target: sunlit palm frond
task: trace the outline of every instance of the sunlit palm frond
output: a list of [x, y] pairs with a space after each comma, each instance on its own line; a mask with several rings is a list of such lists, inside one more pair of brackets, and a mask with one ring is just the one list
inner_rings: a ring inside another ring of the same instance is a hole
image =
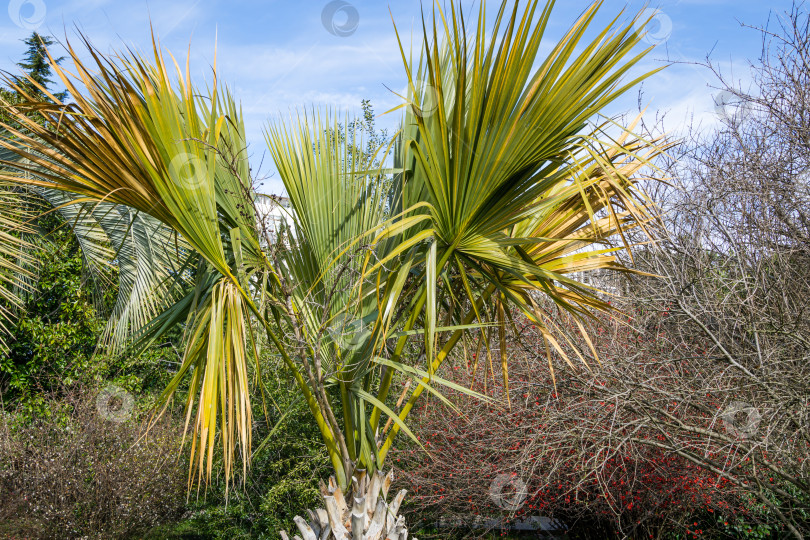
[[[215, 177], [222, 164], [219, 146], [223, 134], [239, 128], [241, 119], [225, 117], [224, 112], [234, 110], [225, 104], [215, 84], [208, 99], [195, 92], [187, 77], [175, 63], [174, 76], [156, 44], [152, 63], [137, 55], [107, 59], [87, 44], [94, 66], [87, 67], [69, 42], [67, 46], [76, 71], [77, 80], [57, 64], [52, 68], [73, 97], [74, 103], [64, 104], [49, 95], [53, 103], [39, 101], [13, 80], [6, 82], [24, 97], [20, 106], [9, 108], [27, 131], [23, 133], [10, 126], [2, 126], [11, 133], [11, 138], [0, 138], [0, 145], [27, 160], [31, 165], [7, 164], [29, 175], [25, 184], [77, 193], [92, 200], [120, 204], [154, 217], [180, 234], [217, 269], [226, 274], [230, 272], [221, 239]], [[25, 114], [34, 109], [46, 120], [38, 124]], [[19, 181], [19, 175], [7, 175], [9, 181]], [[230, 216], [235, 223], [239, 217]]]
[[35, 247], [25, 239], [35, 232], [31, 225], [31, 220], [36, 214], [36, 205], [27, 200], [25, 193], [11, 185], [0, 182], [0, 352], [7, 350], [6, 336], [10, 333], [10, 326], [20, 312], [24, 310], [24, 303], [21, 295], [31, 290], [30, 279], [33, 275], [32, 270], [36, 262]]
[[[378, 313], [375, 295], [368, 289], [357, 291], [354, 286], [362, 270], [363, 254], [370, 249], [368, 232], [377, 229], [385, 218], [386, 193], [382, 191], [381, 173], [367, 170], [374, 158], [367, 159], [353, 150], [351, 143], [358, 137], [339, 124], [336, 118], [314, 113], [293, 120], [291, 126], [279, 124], [270, 127], [267, 133], [268, 145], [292, 204], [288, 237], [289, 247], [276, 254], [279, 285], [278, 295], [289, 294], [290, 304], [280, 306], [277, 312], [283, 315], [283, 325], [293, 338], [286, 342], [292, 347], [305, 348], [300, 356], [302, 381], [310, 387], [313, 397], [310, 403], [325, 437], [333, 441], [330, 450], [341, 483], [350, 479], [351, 465], [363, 451], [368, 455], [374, 445], [365, 432], [365, 426], [352, 413], [359, 410], [345, 402], [338, 408], [323, 391], [318, 391], [319, 380], [325, 380], [337, 386], [345, 400], [361, 400], [352, 391], [354, 383], [362, 378], [369, 366], [361, 351], [374, 348], [369, 344], [381, 335], [380, 329], [374, 326]], [[345, 430], [339, 424], [336, 417], [342, 413]]]
[[[449, 19], [438, 7], [423, 27], [423, 53], [417, 64], [402, 53], [409, 81], [411, 101], [405, 104], [401, 149], [403, 210], [422, 202], [431, 222], [421, 224], [417, 234], [430, 236], [430, 248], [425, 248], [424, 321], [425, 343], [429, 359], [427, 373], [434, 373], [455, 344], [456, 335], [434, 352], [436, 320], [441, 309], [435, 287], [446, 276], [461, 276], [467, 305], [487, 304], [495, 322], [503, 329], [510, 309], [521, 311], [553, 339], [553, 321], [539, 313], [531, 294], [544, 294], [560, 307], [578, 316], [607, 306], [595, 291], [571, 279], [572, 272], [604, 268], [622, 269], [608, 251], [586, 255], [574, 252], [597, 242], [623, 241], [622, 231], [641, 225], [650, 217], [647, 201], [630, 176], [660, 150], [654, 141], [627, 143], [627, 137], [607, 138], [598, 114], [624, 92], [654, 71], [627, 82], [622, 79], [649, 49], [638, 50], [640, 35], [634, 28], [635, 20], [606, 28], [589, 42], [582, 41], [602, 2], [595, 2], [577, 21], [545, 59], [537, 58], [554, 2], [525, 4], [502, 2], [491, 35], [482, 2], [472, 36], [466, 35], [467, 21], [452, 3]], [[462, 324], [485, 318], [483, 311], [469, 308], [456, 319]], [[404, 419], [423, 390], [416, 388], [400, 416]], [[508, 389], [508, 357], [501, 346], [503, 377]], [[394, 426], [383, 448], [383, 457], [398, 428]], [[379, 397], [386, 398], [391, 383], [384, 381]], [[637, 163], [632, 170], [622, 171], [629, 159]]]
[[[247, 470], [251, 447], [252, 425], [248, 371], [248, 357], [254, 354], [249, 348], [254, 339], [248, 336], [250, 329], [250, 314], [239, 291], [233, 282], [221, 278], [208, 287], [197, 289], [186, 335], [186, 347], [181, 367], [164, 393], [164, 400], [168, 400], [186, 376], [191, 377], [187, 401], [186, 430], [193, 421], [189, 486], [193, 480], [192, 471], [197, 470], [197, 479], [210, 478], [214, 461], [214, 440], [220, 436], [224, 452], [226, 483], [230, 483], [230, 478], [233, 473], [233, 461], [238, 452], [242, 456], [243, 472]], [[193, 414], [196, 397], [197, 402], [196, 415]], [[222, 428], [218, 434], [218, 424]]]
[[[149, 316], [171, 301], [171, 297], [157, 298], [170, 281], [183, 277], [182, 262], [201, 258], [224, 280], [212, 308], [196, 303], [190, 317], [197, 322], [207, 309], [230, 310], [241, 315], [232, 296], [235, 289], [250, 306], [249, 276], [263, 260], [250, 204], [251, 186], [241, 113], [230, 95], [215, 81], [206, 94], [191, 85], [188, 65], [185, 72], [165, 59], [156, 42], [151, 61], [136, 53], [111, 57], [104, 56], [85, 41], [89, 63], [68, 43], [73, 74], [55, 63], [52, 68], [74, 101], [63, 103], [45, 91], [46, 99], [30, 93], [14, 79], [5, 82], [22, 95], [20, 103], [8, 109], [22, 130], [6, 124], [7, 136], [0, 136], [0, 147], [14, 153], [18, 159], [1, 162], [7, 168], [0, 176], [6, 181], [31, 188], [54, 190], [75, 194], [74, 204], [83, 204], [100, 226], [93, 231], [104, 231], [100, 224], [110, 221], [107, 235], [124, 272], [121, 280], [125, 295], [115, 309], [121, 318], [107, 329], [110, 343], [117, 344], [132, 332], [143, 340], [154, 325], [143, 326]], [[244, 368], [244, 343], [223, 343], [223, 339], [244, 339], [244, 334], [233, 329], [237, 316], [216, 316], [208, 334], [212, 342], [204, 359], [211, 362], [239, 363]], [[197, 386], [203, 398], [198, 409], [205, 417], [206, 429], [219, 423], [244, 434], [250, 431], [248, 414], [227, 415], [234, 399], [247, 398], [247, 393], [225, 393], [221, 416], [207, 408], [210, 386]], [[211, 436], [204, 441], [210, 456], [218, 440], [226, 443], [226, 450], [233, 455], [231, 442]], [[161, 265], [172, 261], [155, 273], [151, 265]], [[28, 116], [34, 111], [40, 121]]]

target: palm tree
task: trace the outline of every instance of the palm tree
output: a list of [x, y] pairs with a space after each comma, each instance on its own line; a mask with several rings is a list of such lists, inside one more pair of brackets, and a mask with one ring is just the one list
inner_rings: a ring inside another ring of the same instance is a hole
[[[598, 269], [631, 271], [616, 260], [616, 250], [627, 249], [626, 232], [649, 223], [652, 211], [637, 184], [664, 144], [632, 135], [635, 124], [623, 127], [598, 113], [651, 72], [626, 83], [624, 76], [649, 50], [636, 51], [640, 38], [633, 21], [600, 31], [590, 43], [582, 43], [601, 2], [586, 10], [544, 60], [537, 57], [553, 6], [533, 0], [523, 10], [503, 0], [490, 35], [483, 1], [470, 32], [467, 18], [452, 3], [449, 15], [436, 8], [423, 22], [421, 53], [414, 60], [400, 44], [409, 89], [403, 99], [401, 128], [392, 142], [371, 156], [354, 151], [358, 137], [334, 116], [314, 109], [268, 127], [265, 138], [292, 205], [288, 224], [271, 233], [261, 220], [262, 206], [252, 185], [240, 108], [216, 78], [208, 92], [199, 92], [175, 61], [173, 71], [155, 41], [151, 60], [135, 53], [105, 57], [84, 40], [93, 62], [88, 67], [68, 44], [75, 75], [52, 66], [75, 102], [46, 101], [18, 86], [25, 102], [8, 110], [25, 129], [3, 126], [10, 133], [0, 144], [19, 158], [5, 160], [1, 180], [32, 189], [62, 191], [97, 212], [106, 204], [155, 221], [183, 242], [172, 259], [186, 263], [139, 288], [139, 302], [161, 307], [154, 297], [168, 278], [193, 282], [153, 320], [129, 319], [122, 339], [111, 342], [110, 351], [146, 347], [170, 328], [184, 325], [185, 351], [182, 366], [163, 395], [168, 400], [182, 381], [189, 380], [186, 426], [192, 429], [190, 481], [210, 478], [216, 447], [221, 445], [226, 481], [230, 482], [238, 456], [245, 473], [251, 453], [251, 378], [262, 380], [258, 348], [265, 339], [284, 362], [283, 374], [293, 378], [321, 433], [336, 474], [323, 489], [326, 509], [296, 520], [303, 538], [405, 538], [407, 533], [395, 514], [404, 493], [386, 504], [390, 476], [383, 473], [386, 457], [400, 430], [418, 442], [406, 420], [424, 391], [447, 403], [442, 387], [487, 398], [438, 375], [443, 362], [453, 354], [467, 354], [457, 345], [473, 338], [490, 353], [490, 329], [498, 335], [502, 379], [508, 389], [508, 357], [504, 343], [513, 316], [524, 315], [544, 333], [548, 348], [567, 360], [547, 302], [580, 318], [610, 307], [595, 290], [570, 276]], [[46, 117], [42, 125], [27, 119], [32, 110]]]

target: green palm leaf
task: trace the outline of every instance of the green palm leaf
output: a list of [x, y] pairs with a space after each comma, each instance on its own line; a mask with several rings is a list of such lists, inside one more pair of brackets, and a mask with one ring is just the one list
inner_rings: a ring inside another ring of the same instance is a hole
[[26, 201], [25, 193], [12, 185], [0, 181], [0, 353], [8, 350], [4, 337], [10, 333], [10, 325], [16, 320], [16, 315], [25, 308], [21, 295], [31, 289], [29, 281], [33, 276], [36, 260], [36, 247], [25, 239], [35, 232], [30, 223], [35, 215], [36, 201]]

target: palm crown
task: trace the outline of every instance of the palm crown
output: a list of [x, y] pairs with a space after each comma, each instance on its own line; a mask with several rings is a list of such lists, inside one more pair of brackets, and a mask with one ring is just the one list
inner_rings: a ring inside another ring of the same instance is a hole
[[[631, 229], [645, 226], [651, 217], [647, 201], [637, 187], [642, 171], [665, 145], [631, 135], [634, 125], [622, 128], [597, 114], [649, 73], [628, 82], [623, 78], [647, 51], [636, 51], [640, 38], [632, 20], [582, 43], [601, 3], [586, 10], [545, 59], [537, 57], [553, 6], [530, 1], [524, 9], [502, 2], [489, 39], [483, 1], [473, 26], [455, 6], [423, 18], [420, 55], [412, 59], [401, 44], [403, 67], [409, 83], [399, 133], [373, 157], [352, 151], [354, 137], [334, 115], [314, 110], [268, 126], [266, 141], [291, 203], [289, 223], [270, 236], [264, 228], [247, 158], [242, 114], [233, 97], [216, 78], [206, 93], [193, 87], [189, 75], [155, 45], [151, 59], [134, 53], [107, 58], [85, 42], [93, 63], [87, 66], [68, 45], [75, 75], [55, 63], [52, 67], [74, 100], [67, 104], [50, 95], [47, 101], [19, 86], [25, 101], [8, 109], [24, 128], [5, 127], [2, 182], [69, 198], [61, 207], [83, 208], [88, 258], [118, 258], [123, 288], [104, 346], [106, 354], [145, 347], [174, 326], [183, 325], [185, 349], [182, 366], [164, 394], [170, 398], [183, 380], [190, 380], [187, 426], [193, 427], [192, 464], [199, 476], [210, 475], [217, 443], [222, 445], [227, 479], [239, 454], [246, 468], [251, 451], [251, 379], [262, 379], [259, 348], [265, 340], [281, 358], [319, 426], [340, 486], [347, 489], [356, 470], [379, 471], [398, 432], [411, 434], [406, 419], [425, 390], [445, 401], [441, 387], [474, 394], [439, 375], [440, 366], [464, 339], [474, 339], [489, 352], [490, 328], [498, 335], [502, 376], [508, 388], [507, 334], [511, 318], [520, 313], [539, 327], [549, 347], [567, 361], [548, 304], [580, 317], [609, 307], [596, 291], [570, 276], [601, 268], [627, 271], [614, 256]], [[26, 118], [32, 110], [46, 118], [41, 124]], [[399, 397], [395, 391], [403, 381], [411, 381]]]

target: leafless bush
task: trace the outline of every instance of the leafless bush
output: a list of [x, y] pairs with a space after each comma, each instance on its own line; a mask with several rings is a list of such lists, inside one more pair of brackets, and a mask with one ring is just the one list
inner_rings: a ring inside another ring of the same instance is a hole
[[[446, 520], [468, 522], [476, 516], [524, 518], [539, 515], [558, 519], [577, 532], [588, 531], [594, 538], [612, 535], [644, 537], [670, 531], [698, 531], [711, 527], [730, 528], [757, 520], [746, 491], [721, 474], [665, 446], [674, 437], [670, 429], [650, 419], [649, 412], [636, 406], [636, 400], [652, 407], [662, 407], [669, 417], [711, 426], [713, 418], [721, 411], [721, 396], [703, 394], [700, 417], [661, 394], [662, 389], [690, 385], [694, 394], [702, 390], [697, 368], [711, 362], [698, 340], [691, 344], [691, 351], [703, 350], [682, 363], [670, 360], [666, 344], [647, 330], [636, 331], [626, 315], [602, 319], [589, 329], [602, 364], [589, 357], [590, 368], [564, 368], [562, 359], [552, 353], [557, 385], [551, 378], [542, 335], [528, 323], [518, 323], [519, 339], [510, 340], [508, 354], [515, 360], [510, 378], [511, 406], [483, 406], [473, 398], [456, 395], [462, 416], [436, 401], [426, 403], [416, 426], [430, 455], [415, 447], [401, 452], [394, 458], [409, 486], [414, 486], [413, 506], [416, 511]], [[503, 395], [502, 381], [488, 369], [475, 377], [475, 388], [481, 388], [486, 377], [492, 393]], [[472, 386], [472, 371], [462, 362], [443, 375]], [[587, 348], [574, 324], [560, 317], [560, 329], [568, 334], [573, 346]], [[716, 456], [728, 450], [705, 440], [696, 443]], [[652, 389], [637, 388], [628, 393], [628, 386], [643, 379]], [[577, 357], [569, 346], [570, 359]]]
[[[712, 135], [688, 141], [670, 167], [675, 186], [657, 195], [665, 211], [662, 228], [668, 232], [655, 247], [641, 255], [642, 268], [664, 279], [636, 279], [626, 304], [640, 313], [634, 325], [663, 336], [670, 352], [665, 357], [672, 368], [684, 366], [692, 371], [667, 381], [640, 378], [627, 369], [621, 375], [624, 385], [612, 393], [638, 412], [648, 416], [655, 427], [671, 434], [660, 446], [718, 473], [746, 492], [798, 537], [806, 533], [810, 488], [807, 460], [810, 455], [810, 406], [810, 320], [807, 316], [810, 254], [810, 94], [810, 19], [800, 4], [789, 13], [775, 18], [774, 27], [763, 29], [763, 57], [753, 70], [755, 91], [744, 94], [726, 82], [726, 92], [734, 92], [747, 114], [726, 119], [723, 127]], [[663, 405], [670, 400], [684, 413], [682, 418], [673, 419]], [[705, 339], [706, 351], [698, 355], [694, 343]], [[695, 363], [695, 355], [706, 360]]]
[[0, 537], [55, 538], [98, 537], [132, 537], [179, 516], [185, 503], [186, 471], [183, 461], [179, 457], [181, 428], [165, 418], [144, 434], [148, 418], [112, 421], [97, 410], [97, 392], [76, 391], [49, 403], [50, 416], [23, 422], [14, 414], [5, 413], [0, 423]]

